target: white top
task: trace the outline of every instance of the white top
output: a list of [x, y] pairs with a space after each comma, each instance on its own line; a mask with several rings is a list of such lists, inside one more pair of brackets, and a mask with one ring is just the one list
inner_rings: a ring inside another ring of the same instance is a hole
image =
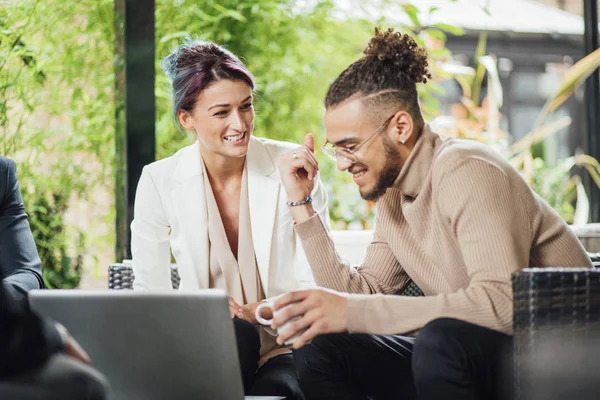
[[[181, 281], [180, 290], [210, 288], [208, 216], [203, 167], [198, 141], [192, 145], [185, 147], [172, 156], [144, 167], [137, 189], [132, 226], [132, 236], [131, 245], [135, 278], [134, 289], [171, 289], [170, 272], [171, 251], [176, 260]], [[315, 286], [313, 277], [299, 240], [293, 228], [293, 222], [286, 204], [286, 193], [280, 181], [276, 162], [280, 153], [299, 147], [298, 145], [259, 138], [251, 137], [247, 158], [248, 192], [251, 231], [259, 276], [267, 299], [299, 288]], [[313, 205], [323, 220], [328, 222], [327, 194], [317, 177], [313, 194]]]

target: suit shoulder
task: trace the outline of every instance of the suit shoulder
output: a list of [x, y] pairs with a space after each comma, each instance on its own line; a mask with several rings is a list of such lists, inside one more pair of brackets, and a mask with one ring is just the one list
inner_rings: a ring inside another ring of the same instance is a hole
[[4, 196], [8, 186], [13, 182], [17, 180], [16, 175], [16, 164], [12, 160], [2, 156], [0, 156], [0, 196]]
[[168, 157], [158, 160], [146, 165], [144, 169], [153, 176], [160, 175], [170, 175], [174, 171], [183, 155], [193, 150], [194, 144], [183, 147], [174, 154]]
[[8, 173], [14, 173], [15, 169], [16, 169], [15, 162], [10, 159], [3, 156], [0, 156], [0, 174], [3, 176]]
[[17, 184], [17, 180], [16, 165], [12, 160], [2, 156], [0, 156], [0, 206], [4, 207], [4, 203], [6, 199], [13, 187]]

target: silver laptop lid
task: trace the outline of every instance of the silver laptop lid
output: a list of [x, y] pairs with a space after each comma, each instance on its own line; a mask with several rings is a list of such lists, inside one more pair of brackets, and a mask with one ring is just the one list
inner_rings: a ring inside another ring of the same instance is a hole
[[243, 390], [232, 321], [229, 315], [226, 293], [222, 290], [208, 289], [191, 293], [177, 292], [94, 291], [72, 290], [38, 290], [30, 292], [30, 301], [32, 309], [63, 324], [90, 355], [93, 365], [103, 373], [110, 382], [112, 391], [111, 400], [216, 399], [243, 399]]

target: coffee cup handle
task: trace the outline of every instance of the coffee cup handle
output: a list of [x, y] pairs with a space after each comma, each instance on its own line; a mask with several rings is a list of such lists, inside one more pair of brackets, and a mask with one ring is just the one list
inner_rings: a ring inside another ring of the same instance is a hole
[[259, 304], [256, 309], [255, 312], [255, 317], [257, 321], [258, 322], [263, 325], [271, 325], [273, 321], [273, 319], [268, 319], [268, 320], [264, 318], [260, 315], [263, 308], [271, 308], [270, 304], [266, 302], [262, 302], [264, 303]]

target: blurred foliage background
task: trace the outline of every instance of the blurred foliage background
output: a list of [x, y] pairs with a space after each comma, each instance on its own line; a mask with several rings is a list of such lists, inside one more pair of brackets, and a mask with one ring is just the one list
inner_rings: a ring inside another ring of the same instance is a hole
[[[9, 0], [0, 3], [0, 154], [17, 160], [22, 189], [32, 228], [43, 261], [46, 283], [52, 287], [77, 287], [82, 270], [101, 279], [104, 267], [114, 256], [114, 175], [115, 167], [114, 134], [114, 5], [112, 0]], [[294, 0], [156, 0], [156, 116], [157, 158], [167, 157], [191, 141], [191, 137], [178, 131], [172, 119], [170, 86], [159, 68], [159, 61], [187, 35], [220, 43], [241, 57], [258, 79], [256, 135], [299, 143], [306, 132], [313, 132], [319, 143], [325, 139], [322, 126], [323, 98], [328, 85], [347, 65], [358, 57], [372, 33], [373, 23], [336, 14], [331, 1], [315, 1], [309, 6], [299, 7]], [[322, 168], [326, 184], [332, 192], [332, 219], [335, 227], [371, 227], [373, 209], [360, 199], [347, 174], [336, 173], [334, 164], [323, 159]], [[428, 108], [435, 109], [434, 85], [427, 85], [423, 94]], [[434, 57], [446, 57], [448, 53], [443, 47], [432, 51]]]
[[[114, 5], [112, 0], [0, 0], [0, 153], [17, 161], [22, 191], [44, 268], [44, 278], [50, 287], [78, 287], [83, 276], [103, 283], [106, 265], [114, 260], [115, 234], [114, 184], [115, 180], [114, 37]], [[325, 140], [322, 123], [324, 94], [330, 82], [348, 65], [358, 58], [377, 25], [388, 26], [384, 21], [367, 21], [358, 17], [360, 10], [350, 16], [339, 12], [329, 0], [300, 1], [290, 0], [156, 0], [156, 115], [157, 159], [167, 157], [194, 139], [180, 132], [172, 119], [170, 86], [159, 65], [160, 61], [187, 36], [213, 41], [225, 46], [242, 58], [257, 78], [255, 135], [300, 143], [306, 131], [314, 133], [319, 145]], [[411, 22], [410, 26], [393, 26], [403, 32], [413, 34], [419, 43], [428, 48], [434, 81], [420, 87], [421, 101], [427, 120], [437, 116], [438, 98], [444, 94], [440, 81], [451, 77], [444, 67], [452, 57], [445, 45], [447, 34], [460, 35], [462, 29], [444, 24], [421, 26], [416, 1], [403, 3], [402, 10]], [[337, 172], [334, 164], [318, 152], [323, 179], [330, 193], [331, 218], [334, 229], [372, 229], [374, 205], [362, 201], [349, 174]], [[533, 178], [536, 183], [545, 171], [541, 168], [540, 174]]]

